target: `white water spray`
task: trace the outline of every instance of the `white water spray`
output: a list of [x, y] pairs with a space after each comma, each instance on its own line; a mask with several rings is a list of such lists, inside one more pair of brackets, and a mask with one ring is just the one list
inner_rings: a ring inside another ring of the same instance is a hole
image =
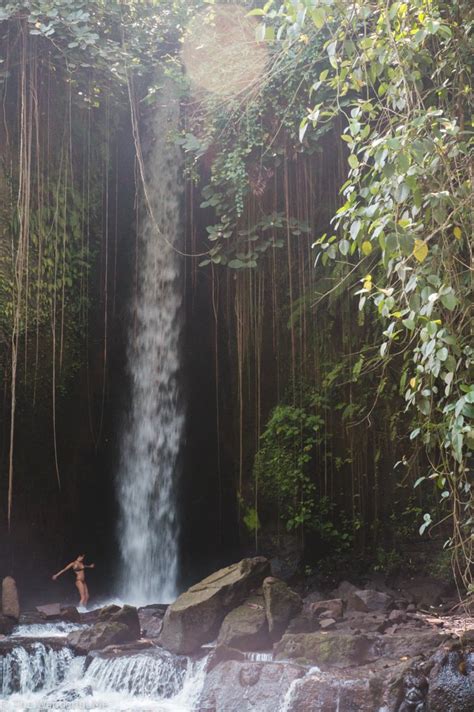
[[178, 525], [176, 507], [176, 486], [184, 421], [184, 413], [179, 384], [180, 358], [179, 345], [182, 322], [182, 293], [181, 258], [174, 248], [180, 246], [182, 234], [181, 207], [182, 186], [181, 181], [182, 153], [169, 137], [179, 127], [179, 102], [172, 80], [165, 80], [151, 128], [152, 142], [147, 158], [147, 198], [140, 214], [140, 250], [136, 308], [129, 327], [128, 367], [131, 379], [131, 398], [129, 415], [123, 439], [119, 477], [120, 527], [120, 546], [122, 558], [122, 598], [133, 603], [169, 602], [175, 598], [178, 568]]

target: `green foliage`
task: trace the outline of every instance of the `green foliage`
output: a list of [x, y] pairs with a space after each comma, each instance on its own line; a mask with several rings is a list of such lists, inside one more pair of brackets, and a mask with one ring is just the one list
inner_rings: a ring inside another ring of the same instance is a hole
[[[326, 66], [316, 76], [311, 92], [318, 95], [317, 104], [301, 118], [300, 138], [303, 142], [320, 123], [322, 112], [343, 123], [342, 139], [347, 147], [347, 180], [341, 188], [345, 201], [334, 218], [335, 235], [315, 243], [325, 265], [342, 258], [358, 259], [365, 270], [358, 292], [361, 311], [369, 304], [384, 327], [379, 353], [382, 364], [403, 356], [400, 386], [414, 420], [410, 441], [421, 440], [432, 466], [427, 477], [441, 483], [441, 500], [451, 502], [455, 533], [450, 541], [457, 556], [458, 572], [467, 583], [471, 580], [472, 542], [472, 493], [466, 466], [472, 452], [472, 393], [468, 378], [472, 360], [468, 314], [471, 283], [469, 272], [471, 257], [469, 242], [472, 231], [472, 135], [467, 128], [471, 113], [471, 72], [467, 2], [451, 4], [426, 1], [359, 4], [347, 12], [347, 4], [333, 0], [316, 5], [308, 0], [297, 4], [289, 1], [266, 7], [264, 23], [276, 23], [283, 50], [289, 53], [302, 42], [326, 53]], [[433, 523], [431, 513], [425, 513], [419, 532], [423, 532]]]
[[276, 507], [284, 524], [289, 531], [308, 526], [312, 520], [316, 504], [316, 494], [308, 466], [312, 459], [312, 454], [322, 422], [321, 416], [293, 406], [279, 405], [273, 410], [261, 439], [261, 446], [257, 454], [254, 467], [254, 475], [259, 492], [264, 501]]

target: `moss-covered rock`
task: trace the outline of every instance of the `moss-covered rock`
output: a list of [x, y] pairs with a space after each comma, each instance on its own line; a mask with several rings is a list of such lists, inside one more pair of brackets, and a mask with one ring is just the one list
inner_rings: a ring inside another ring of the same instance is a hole
[[332, 665], [340, 667], [348, 667], [366, 662], [370, 658], [371, 640], [366, 636], [347, 633], [333, 633], [316, 632], [304, 634], [286, 634], [274, 648], [274, 659], [294, 659], [302, 663], [313, 663], [323, 668]]

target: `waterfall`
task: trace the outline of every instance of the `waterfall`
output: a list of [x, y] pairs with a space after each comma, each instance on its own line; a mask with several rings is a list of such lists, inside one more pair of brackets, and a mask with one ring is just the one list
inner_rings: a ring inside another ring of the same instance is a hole
[[6, 696], [18, 692], [23, 694], [39, 690], [52, 688], [63, 681], [73, 659], [73, 652], [67, 648], [56, 650], [42, 643], [38, 642], [27, 647], [21, 646], [16, 647], [0, 658], [0, 696]]
[[131, 383], [129, 414], [123, 438], [118, 480], [118, 490], [120, 509], [120, 547], [122, 559], [122, 598], [133, 603], [169, 602], [176, 597], [178, 565], [178, 533], [176, 486], [184, 421], [184, 413], [179, 383], [180, 359], [179, 346], [182, 321], [182, 291], [181, 259], [174, 248], [182, 245], [182, 153], [170, 138], [179, 126], [179, 102], [173, 82], [165, 78], [151, 127], [151, 145], [147, 155], [146, 198], [140, 210], [138, 277], [135, 313], [130, 317], [128, 355], [128, 367]]
[[95, 682], [97, 690], [123, 692], [134, 695], [148, 695], [164, 698], [169, 698], [177, 694], [182, 689], [188, 665], [186, 658], [179, 658], [163, 651], [158, 655], [141, 654], [132, 656], [121, 656], [117, 658], [106, 659], [98, 657], [94, 659], [88, 668], [86, 678]]
[[207, 657], [196, 660], [174, 655], [162, 649], [157, 649], [141, 653], [108, 657], [97, 656], [87, 665], [85, 656], [74, 657], [72, 651], [66, 647], [55, 649], [46, 643], [33, 642], [16, 646], [7, 652], [0, 650], [0, 709], [4, 712], [25, 712], [29, 710], [58, 710], [76, 712], [80, 710], [122, 712], [192, 712], [196, 709], [205, 681]]

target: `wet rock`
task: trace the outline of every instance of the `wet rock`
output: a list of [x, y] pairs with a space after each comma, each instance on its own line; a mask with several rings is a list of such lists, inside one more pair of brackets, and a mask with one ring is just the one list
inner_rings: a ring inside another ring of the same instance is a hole
[[449, 711], [458, 712], [472, 712], [474, 708], [474, 653], [458, 650], [439, 654], [429, 676], [429, 685], [428, 702], [430, 712], [445, 712]]
[[226, 614], [245, 600], [254, 589], [258, 588], [269, 573], [270, 569], [268, 560], [262, 557], [249, 558], [220, 570], [190, 588], [168, 607], [163, 622], [163, 626], [159, 639], [161, 645], [174, 653], [187, 654], [194, 652], [202, 645], [214, 639]]
[[76, 607], [70, 606], [71, 607], [61, 608], [61, 619], [67, 622], [76, 623], [80, 622], [81, 618], [79, 613]]
[[3, 635], [7, 636], [11, 634], [15, 626], [15, 621], [12, 619], [0, 613], [0, 635]]
[[305, 674], [305, 670], [297, 665], [269, 663], [245, 663], [234, 661], [228, 661], [218, 665], [208, 674], [198, 707], [199, 712], [243, 712], [243, 710], [254, 710], [260, 712], [273, 712], [281, 708], [281, 703], [293, 682]]
[[113, 604], [105, 606], [98, 611], [96, 615], [97, 620], [102, 622], [110, 620], [112, 616], [120, 611], [120, 606]]
[[362, 612], [380, 612], [387, 611], [392, 604], [393, 599], [387, 594], [369, 589], [355, 590], [349, 595], [348, 602], [348, 609], [350, 610]]
[[79, 689], [72, 689], [61, 691], [53, 690], [46, 694], [46, 698], [53, 698], [49, 701], [56, 704], [65, 703], [69, 703], [74, 702], [79, 700], [93, 695], [93, 691], [91, 686], [87, 686]]
[[156, 605], [158, 606], [151, 606], [143, 607], [138, 609], [138, 614], [142, 635], [143, 635], [149, 638], [158, 638], [162, 628], [162, 623], [166, 610], [167, 606]]
[[3, 579], [2, 584], [1, 609], [3, 615], [11, 618], [17, 622], [19, 621], [20, 613], [20, 608], [17, 588], [15, 580], [12, 577], [8, 576]]
[[304, 664], [315, 664], [323, 669], [332, 665], [344, 668], [364, 663], [373, 658], [372, 650], [373, 642], [369, 637], [336, 631], [329, 633], [323, 631], [306, 634], [285, 634], [281, 640], [274, 648], [274, 656], [276, 660], [291, 659]]
[[425, 675], [418, 670], [414, 670], [407, 673], [404, 677], [403, 681], [402, 698], [396, 708], [396, 712], [425, 712], [426, 708], [426, 698], [428, 690], [428, 681]]
[[247, 651], [261, 650], [270, 647], [270, 642], [267, 619], [265, 611], [263, 598], [255, 597], [250, 599], [227, 614], [222, 624], [216, 644]]
[[263, 583], [263, 592], [265, 604], [265, 609], [269, 632], [271, 640], [275, 642], [279, 640], [288, 626], [290, 620], [296, 616], [302, 609], [303, 603], [299, 595], [293, 591], [282, 581], [273, 577], [267, 577]]
[[314, 712], [318, 711], [331, 712], [373, 712], [379, 708], [374, 700], [370, 684], [367, 679], [347, 679], [341, 680], [323, 673], [314, 673], [297, 682], [294, 686], [286, 708], [287, 712]]
[[86, 654], [93, 650], [99, 650], [111, 645], [119, 644], [129, 642], [134, 638], [131, 635], [130, 630], [126, 625], [116, 622], [103, 622], [94, 624], [90, 629], [74, 631], [67, 636], [67, 643], [77, 654]]
[[240, 650], [219, 644], [211, 654], [208, 660], [206, 668], [207, 672], [212, 671], [218, 664], [232, 660], [241, 662], [245, 661], [245, 654]]
[[48, 604], [36, 607], [36, 609], [41, 615], [43, 619], [50, 620], [58, 620], [61, 616], [61, 603], [51, 603], [53, 604]]
[[324, 617], [324, 614], [328, 614], [332, 618], [339, 620], [343, 618], [343, 601], [340, 599], [331, 599], [311, 604], [310, 609], [313, 615], [320, 617]]

